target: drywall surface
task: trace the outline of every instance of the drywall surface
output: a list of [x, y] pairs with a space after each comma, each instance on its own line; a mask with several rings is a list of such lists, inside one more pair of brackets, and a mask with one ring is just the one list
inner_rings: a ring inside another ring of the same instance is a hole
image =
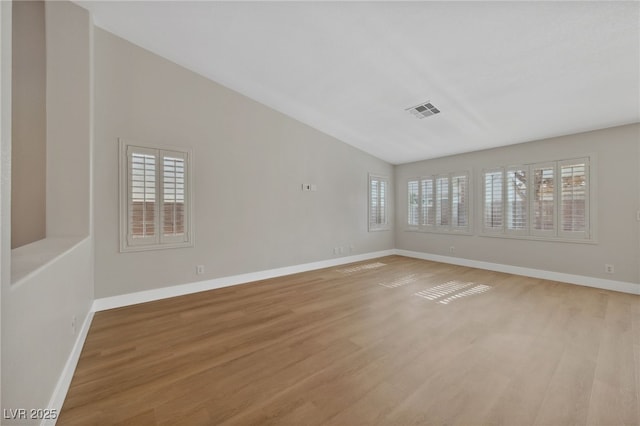
[[[639, 174], [640, 123], [560, 137], [488, 150], [401, 165], [396, 167], [396, 248], [407, 250], [572, 274], [635, 283], [640, 282], [638, 275], [640, 224], [636, 219], [636, 213], [640, 208], [638, 172]], [[581, 157], [593, 155], [592, 176], [592, 200], [596, 215], [593, 219], [596, 240], [594, 244], [541, 241], [487, 237], [481, 235], [481, 170], [496, 167]], [[409, 178], [464, 170], [472, 171], [473, 205], [473, 235], [453, 235], [407, 231], [407, 182]], [[615, 274], [605, 274], [604, 264], [615, 265]], [[450, 251], [450, 247], [455, 247], [454, 255]]]
[[[16, 249], [16, 259], [12, 259], [7, 250], [10, 234], [4, 232], [8, 203], [4, 191], [11, 178], [5, 173], [10, 166], [5, 157], [10, 139], [5, 133], [6, 116], [5, 87], [5, 5], [11, 3], [2, 3], [3, 18], [2, 141], [2, 269], [1, 308], [2, 342], [1, 354], [2, 368], [2, 424], [39, 424], [41, 419], [31, 418], [29, 409], [50, 409], [49, 404], [93, 302], [93, 240], [91, 236], [78, 237], [75, 244], [69, 244], [66, 238], [53, 235]], [[55, 130], [47, 136], [56, 141], [51, 160], [66, 157], [74, 160], [47, 168], [47, 180], [51, 171], [58, 174], [47, 181], [47, 191], [54, 182], [54, 194], [47, 201], [47, 214], [53, 214], [55, 226], [46, 228], [73, 234], [72, 227], [57, 226], [66, 221], [75, 221], [84, 234], [89, 234], [90, 212], [89, 192], [91, 155], [90, 106], [90, 52], [92, 28], [89, 14], [83, 9], [68, 2], [46, 2], [45, 16], [47, 55], [47, 81], [61, 84], [56, 90], [47, 92], [48, 120], [61, 120], [53, 126]], [[14, 260], [18, 265], [23, 254], [35, 268], [28, 267], [11, 282], [11, 266], [7, 264]], [[48, 254], [45, 262], [37, 261], [44, 249]], [[12, 414], [20, 418], [20, 409], [24, 409], [26, 418], [11, 419]], [[59, 244], [57, 254], [50, 251], [56, 246], [56, 239]], [[84, 187], [87, 193], [77, 192]], [[69, 218], [58, 221], [65, 214]], [[67, 170], [59, 169], [66, 164]], [[67, 209], [76, 209], [69, 214]], [[70, 199], [76, 200], [68, 205]]]
[[64, 237], [74, 236], [85, 237], [89, 235], [90, 219], [90, 204], [91, 126], [91, 34], [93, 30], [92, 23], [86, 10], [69, 2], [46, 2], [47, 97], [46, 101], [47, 109], [47, 190], [46, 220], [47, 236]]
[[[94, 199], [96, 240], [95, 295], [100, 298], [209, 279], [252, 272], [393, 248], [393, 231], [367, 232], [368, 172], [393, 177], [393, 166], [303, 124], [102, 30], [95, 28], [95, 100]], [[118, 137], [149, 145], [160, 144], [192, 149], [194, 154], [194, 247], [140, 252], [119, 253]], [[317, 191], [301, 191], [302, 183], [316, 184]], [[204, 274], [196, 275], [196, 265], [204, 265]], [[334, 254], [335, 247], [342, 248], [342, 254]]]
[[43, 1], [27, 1], [13, 4], [12, 93], [12, 156], [11, 227], [12, 249], [45, 238], [46, 214], [45, 206], [46, 196], [46, 67], [45, 42], [45, 7]]
[[[37, 271], [2, 292], [2, 406], [3, 410], [32, 409], [47, 409], [54, 390], [93, 300], [92, 281], [92, 240], [87, 238]], [[38, 424], [40, 420], [27, 418], [29, 424]], [[2, 425], [11, 424], [10, 419], [2, 419]], [[19, 424], [25, 420], [15, 419]]]

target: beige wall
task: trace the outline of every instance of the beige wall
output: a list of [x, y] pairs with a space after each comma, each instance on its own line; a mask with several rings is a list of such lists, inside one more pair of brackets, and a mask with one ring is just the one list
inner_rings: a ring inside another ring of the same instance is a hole
[[13, 4], [12, 91], [14, 95], [12, 103], [12, 198], [11, 203], [12, 215], [12, 248], [27, 244], [45, 237], [46, 213], [45, 209], [46, 147], [46, 117], [45, 113], [46, 75], [45, 40], [45, 20], [44, 1], [20, 1]]
[[[12, 257], [7, 252], [9, 236], [5, 231], [5, 220], [8, 216], [8, 204], [4, 192], [10, 179], [4, 172], [11, 168], [5, 157], [10, 139], [5, 133], [5, 102], [10, 93], [5, 91], [5, 53], [12, 50], [5, 45], [5, 25], [11, 26], [11, 21], [6, 22], [4, 12], [9, 2], [2, 2], [3, 19], [2, 36], [2, 155], [2, 264], [1, 313], [2, 409], [51, 408], [49, 402], [93, 301], [93, 240], [89, 235], [90, 207], [89, 199], [91, 136], [90, 70], [92, 26], [88, 13], [83, 9], [68, 2], [47, 2], [45, 8], [48, 87], [58, 88], [47, 92], [48, 119], [57, 121], [50, 136], [54, 148], [46, 150], [55, 158], [66, 156], [73, 159], [60, 164], [67, 169], [47, 168], [47, 172], [55, 171], [57, 175], [47, 180], [47, 191], [52, 190], [55, 196], [48, 198], [47, 208], [54, 216], [54, 230], [69, 230], [69, 236], [76, 236], [72, 245], [67, 244], [68, 238], [58, 238], [54, 235], [12, 251]], [[38, 259], [43, 252], [56, 246], [60, 247], [55, 258], [22, 279], [12, 283], [9, 277], [17, 258]], [[70, 217], [84, 233], [85, 237], [79, 237], [72, 226], [62, 226], [64, 221], [55, 217], [65, 215], [70, 207], [76, 208]], [[39, 420], [29, 420], [28, 424], [39, 424]], [[1, 420], [2, 425], [11, 424], [9, 420]], [[75, 316], [75, 329], [71, 324]], [[70, 198], [75, 201], [68, 205]]]
[[[449, 247], [455, 246], [455, 256], [461, 258], [636, 283], [640, 282], [638, 266], [640, 259], [640, 237], [639, 224], [636, 220], [636, 211], [640, 208], [639, 179], [640, 124], [612, 128], [443, 158], [396, 166], [396, 248], [446, 256], [450, 256]], [[480, 175], [482, 168], [577, 157], [594, 154], [596, 166], [592, 171], [597, 216], [595, 222], [598, 240], [597, 244], [585, 244], [496, 238], [480, 236], [481, 200], [479, 196], [474, 197], [474, 235], [470, 236], [407, 232], [405, 223], [407, 214], [407, 181], [410, 177], [464, 170], [472, 170], [474, 194], [481, 194]], [[604, 274], [604, 263], [615, 265], [615, 275]]]
[[47, 21], [65, 22], [66, 27], [62, 28], [50, 25], [46, 25], [47, 77], [47, 157], [46, 191], [47, 203], [46, 220], [47, 236], [77, 236], [84, 237], [89, 235], [90, 222], [91, 158], [91, 136], [92, 95], [91, 70], [92, 65], [91, 50], [93, 26], [86, 10], [69, 2], [46, 2]]
[[[333, 247], [346, 247], [344, 256], [393, 248], [393, 232], [367, 232], [367, 172], [393, 175], [392, 166], [290, 118], [131, 44], [103, 30], [95, 29], [95, 120], [94, 186], [96, 242], [95, 293], [98, 298], [214, 278], [334, 258]], [[195, 247], [131, 253], [118, 253], [118, 142], [120, 137], [151, 144], [155, 143], [192, 148], [194, 153], [194, 199]], [[317, 184], [317, 192], [300, 191], [301, 183]], [[196, 265], [205, 265], [205, 275], [195, 275]], [[350, 244], [356, 248], [349, 253]]]

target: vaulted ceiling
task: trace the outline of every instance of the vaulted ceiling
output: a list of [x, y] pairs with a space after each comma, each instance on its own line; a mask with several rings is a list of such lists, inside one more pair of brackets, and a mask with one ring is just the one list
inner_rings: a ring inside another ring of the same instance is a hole
[[[117, 35], [384, 160], [397, 164], [640, 121], [640, 2], [481, 2], [153, 2], [105, 2], [77, 2], [92, 12], [95, 24]], [[430, 100], [441, 112], [420, 120], [405, 109]]]

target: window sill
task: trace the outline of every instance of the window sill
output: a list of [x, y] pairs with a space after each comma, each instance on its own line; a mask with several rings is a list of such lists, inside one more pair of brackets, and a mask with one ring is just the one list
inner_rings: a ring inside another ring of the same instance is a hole
[[479, 237], [498, 238], [504, 239], [525, 240], [548, 242], [572, 243], [583, 244], [589, 244], [594, 245], [598, 244], [597, 239], [574, 239], [558, 237], [542, 237], [527, 235], [516, 235], [502, 234], [480, 233]]
[[369, 227], [368, 232], [376, 232], [385, 231], [389, 231], [392, 229], [389, 227], [381, 227], [379, 228], [370, 228]]
[[121, 246], [120, 249], [121, 253], [133, 252], [152, 251], [169, 249], [188, 248], [194, 247], [194, 243], [191, 241], [187, 242], [177, 243], [151, 244], [145, 245], [141, 244], [139, 245]]
[[11, 251], [11, 281], [12, 285], [16, 284], [52, 262], [72, 249], [88, 237], [47, 237], [47, 238], [16, 248]]
[[427, 233], [436, 234], [451, 235], [474, 236], [473, 232], [467, 231], [444, 230], [434, 229], [407, 228], [405, 228], [404, 232]]

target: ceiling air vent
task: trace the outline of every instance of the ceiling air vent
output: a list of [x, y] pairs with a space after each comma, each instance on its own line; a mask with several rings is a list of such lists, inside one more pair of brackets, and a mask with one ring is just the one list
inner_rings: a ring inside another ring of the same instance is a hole
[[420, 119], [434, 115], [440, 113], [440, 110], [435, 107], [431, 102], [426, 102], [416, 106], [406, 109], [408, 111], [418, 118]]

